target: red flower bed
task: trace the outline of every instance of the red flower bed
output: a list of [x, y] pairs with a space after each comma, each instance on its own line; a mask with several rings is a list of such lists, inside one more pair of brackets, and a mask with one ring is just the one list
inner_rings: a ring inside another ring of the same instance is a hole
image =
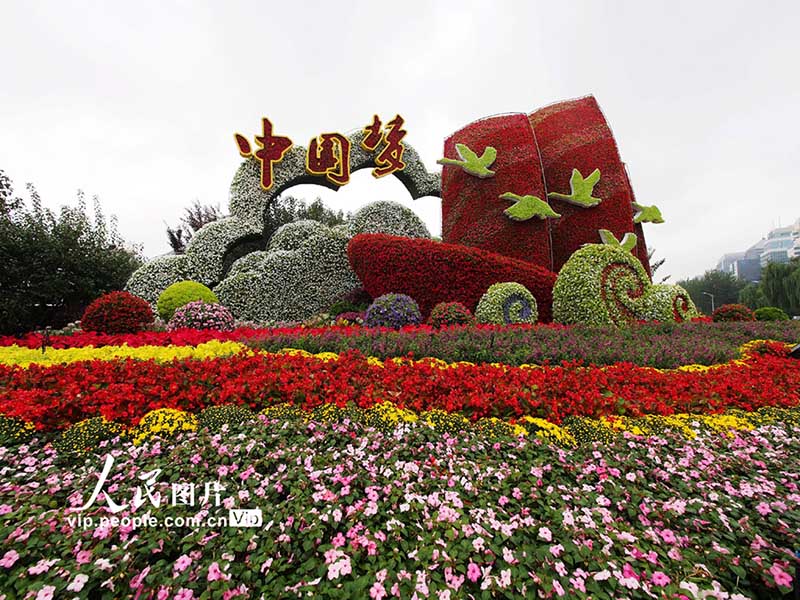
[[420, 239], [412, 239], [379, 234], [360, 234], [348, 243], [348, 254], [351, 265], [367, 291], [374, 297], [393, 292], [407, 294], [416, 300], [424, 316], [428, 315], [435, 305], [441, 302], [458, 301], [474, 311], [480, 298], [493, 283], [514, 281], [524, 285], [536, 298], [541, 322], [552, 320], [552, 290], [557, 275], [541, 267], [475, 248]]
[[598, 228], [609, 229], [619, 240], [627, 232], [635, 232], [639, 239], [634, 253], [650, 274], [645, 241], [641, 225], [634, 227], [632, 202], [634, 198], [625, 167], [621, 161], [613, 135], [594, 97], [588, 97], [558, 103], [536, 111], [529, 116], [540, 152], [548, 192], [569, 193], [572, 170], [577, 168], [585, 178], [596, 168], [602, 173], [593, 195], [603, 199], [602, 203], [592, 209], [581, 208], [557, 199], [549, 201], [554, 210], [563, 216], [550, 223], [552, 239], [553, 257], [552, 270], [557, 272], [575, 251], [587, 243], [600, 243]]
[[34, 365], [26, 369], [0, 366], [0, 405], [4, 415], [30, 420], [43, 429], [59, 429], [83, 419], [99, 415], [132, 425], [150, 410], [165, 407], [196, 411], [210, 405], [229, 403], [246, 404], [255, 409], [288, 401], [310, 409], [325, 403], [344, 405], [350, 401], [364, 408], [388, 400], [417, 412], [433, 408], [456, 411], [475, 419], [488, 416], [511, 418], [527, 415], [544, 417], [557, 422], [569, 415], [596, 416], [622, 413], [631, 416], [680, 412], [716, 412], [731, 408], [754, 410], [764, 406], [790, 407], [800, 405], [800, 373], [796, 360], [787, 358], [785, 344], [773, 344], [763, 353], [756, 353], [741, 364], [734, 363], [703, 371], [659, 371], [623, 363], [601, 369], [571, 364], [541, 368], [524, 368], [483, 365], [462, 365], [443, 369], [426, 362], [376, 365], [354, 352], [328, 362], [313, 357], [265, 354], [198, 361], [179, 361], [163, 365], [148, 361], [95, 361], [45, 368]]
[[533, 132], [525, 114], [515, 114], [488, 118], [473, 123], [456, 132], [445, 141], [444, 157], [458, 159], [454, 144], [463, 143], [480, 156], [486, 147], [494, 147], [497, 151], [497, 159], [490, 169], [495, 172], [494, 176], [482, 179], [469, 174], [457, 166], [444, 166], [442, 173], [442, 236], [445, 242], [475, 247], [539, 265], [549, 269], [551, 264], [550, 234], [547, 221], [535, 218], [522, 222], [513, 221], [502, 213], [514, 203], [498, 197], [509, 191], [520, 195], [534, 195], [547, 202], [540, 160]]

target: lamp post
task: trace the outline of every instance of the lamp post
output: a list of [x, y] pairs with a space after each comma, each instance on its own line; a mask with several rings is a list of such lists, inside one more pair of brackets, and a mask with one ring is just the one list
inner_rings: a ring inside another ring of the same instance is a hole
[[702, 293], [705, 295], [709, 296], [711, 299], [711, 312], [713, 313], [715, 309], [715, 306], [714, 295], [708, 292], [703, 291]]

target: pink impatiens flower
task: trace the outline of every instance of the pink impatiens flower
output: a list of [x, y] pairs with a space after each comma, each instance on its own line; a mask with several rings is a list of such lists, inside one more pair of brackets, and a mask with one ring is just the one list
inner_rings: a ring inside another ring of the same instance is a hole
[[11, 568], [16, 562], [19, 558], [19, 554], [14, 550], [10, 550], [5, 553], [0, 561], [0, 566], [7, 568]]
[[385, 588], [382, 583], [376, 581], [372, 586], [370, 590], [370, 597], [374, 600], [382, 600], [387, 594]]
[[757, 512], [764, 517], [772, 512], [771, 508], [769, 504], [765, 502], [760, 502], [756, 507]]
[[53, 600], [53, 595], [56, 589], [54, 586], [45, 586], [37, 592], [36, 600]]
[[770, 573], [773, 577], [777, 585], [780, 586], [790, 588], [792, 585], [792, 576], [788, 573], [777, 563], [773, 563], [769, 570]]
[[470, 562], [467, 569], [467, 577], [471, 582], [475, 583], [480, 579], [481, 575], [481, 571], [477, 564]]
[[651, 580], [654, 585], [659, 586], [665, 586], [669, 584], [672, 580], [666, 574], [660, 571], [655, 571], [652, 575]]
[[174, 566], [174, 570], [178, 573], [182, 572], [192, 563], [192, 559], [188, 556], [184, 554], [179, 557], [175, 562]]
[[549, 528], [545, 527], [541, 527], [539, 530], [538, 534], [539, 538], [540, 538], [548, 542], [552, 542], [552, 533]]
[[73, 580], [67, 587], [67, 591], [80, 592], [89, 578], [86, 574], [77, 574]]
[[214, 561], [209, 567], [207, 577], [208, 581], [226, 580], [230, 578], [230, 575], [226, 575], [220, 570], [218, 562]]
[[182, 588], [175, 594], [174, 600], [193, 600], [194, 594], [192, 590], [184, 588]]

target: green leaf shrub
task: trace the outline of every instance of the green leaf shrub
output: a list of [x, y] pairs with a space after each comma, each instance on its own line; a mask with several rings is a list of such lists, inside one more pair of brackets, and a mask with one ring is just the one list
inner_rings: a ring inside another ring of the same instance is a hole
[[191, 302], [201, 300], [210, 303], [219, 303], [217, 296], [206, 286], [200, 283], [190, 280], [186, 280], [172, 284], [162, 292], [158, 299], [157, 304], [158, 313], [163, 320], [167, 322], [171, 320], [176, 310], [181, 307]]

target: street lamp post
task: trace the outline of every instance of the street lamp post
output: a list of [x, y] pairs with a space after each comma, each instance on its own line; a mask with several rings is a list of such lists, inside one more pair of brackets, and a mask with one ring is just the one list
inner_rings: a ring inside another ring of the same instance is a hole
[[715, 304], [714, 295], [708, 292], [703, 291], [702, 293], [705, 295], [709, 296], [711, 299], [711, 312], [713, 313], [715, 309]]

